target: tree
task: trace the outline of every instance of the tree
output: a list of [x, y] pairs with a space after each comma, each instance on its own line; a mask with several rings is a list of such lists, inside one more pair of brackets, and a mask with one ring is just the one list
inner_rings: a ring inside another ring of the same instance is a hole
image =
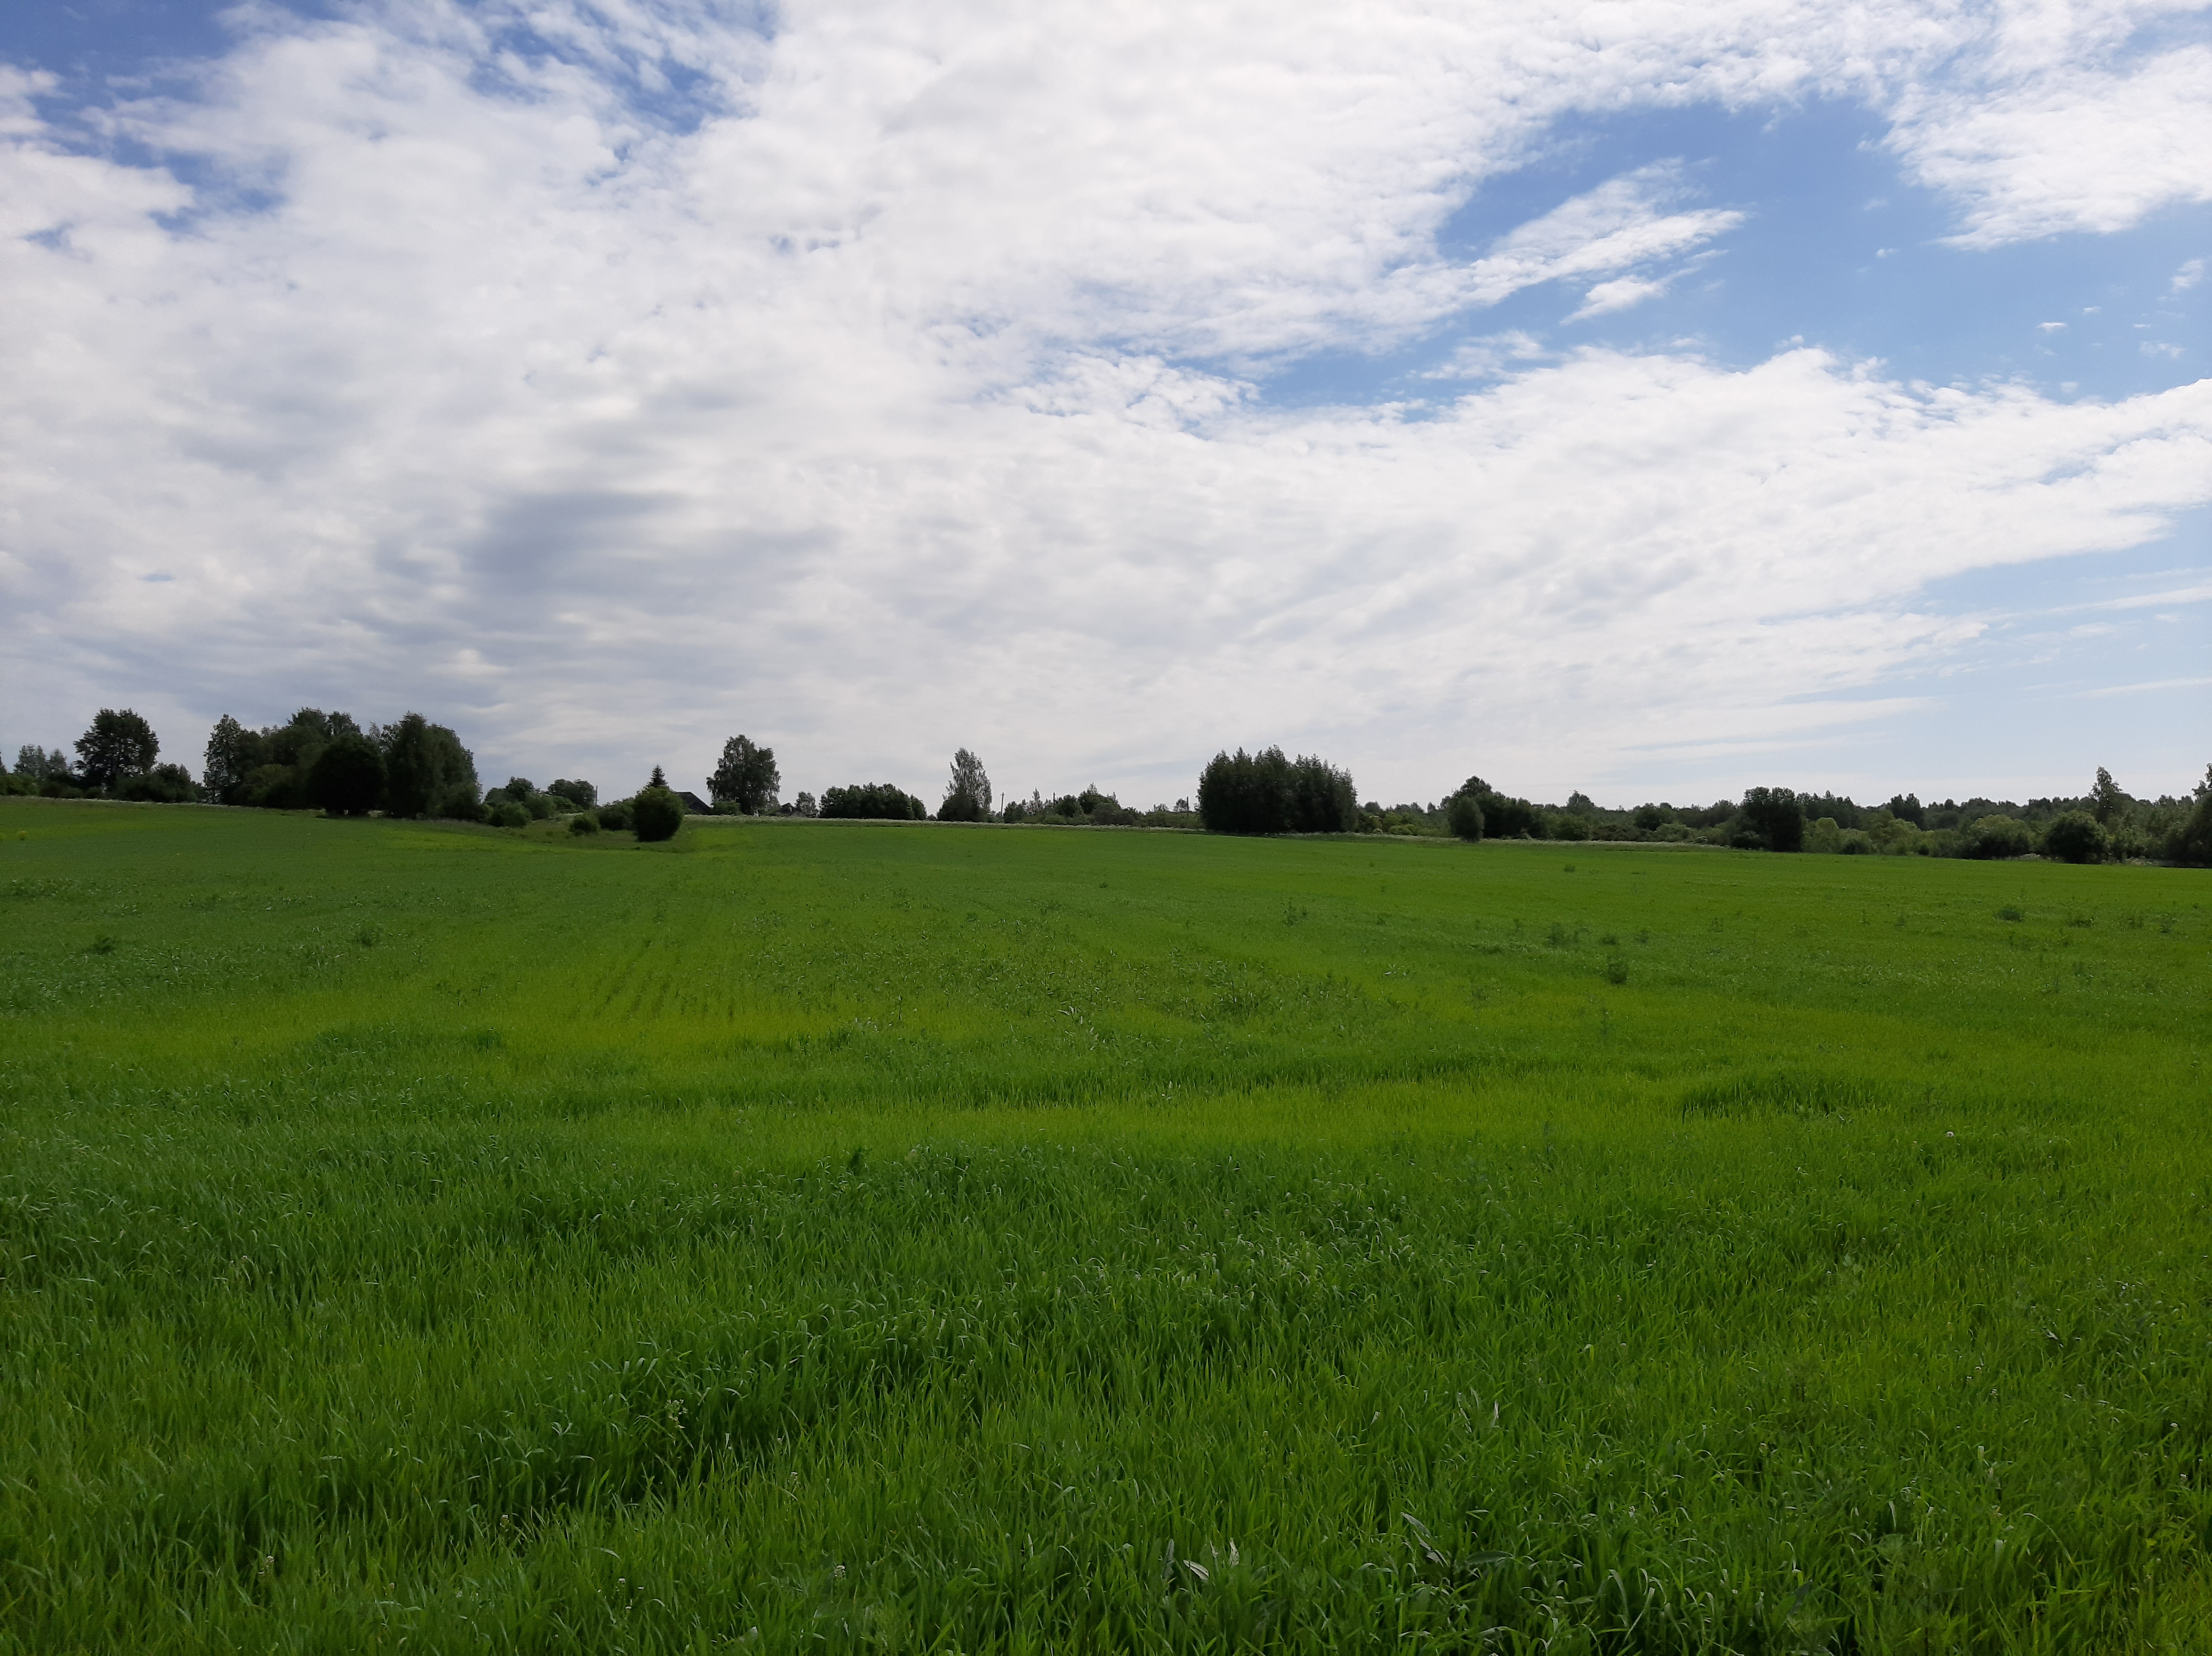
[[1198, 802], [1202, 822], [1209, 831], [1243, 834], [1353, 831], [1358, 825], [1358, 807], [1351, 775], [1314, 755], [1291, 760], [1278, 746], [1255, 753], [1219, 752], [1206, 765], [1200, 779]]
[[145, 719], [131, 709], [102, 709], [74, 746], [79, 756], [78, 770], [87, 786], [106, 793], [127, 778], [151, 770], [159, 752], [159, 740]]
[[380, 732], [386, 768], [385, 811], [393, 816], [418, 817], [430, 814], [472, 820], [483, 814], [473, 757], [450, 728], [431, 723], [420, 713], [410, 712], [396, 723]]
[[243, 803], [249, 776], [265, 759], [266, 743], [255, 733], [246, 729], [234, 716], [226, 714], [219, 718], [210, 734], [204, 753], [203, 788], [209, 801], [229, 806]]
[[635, 832], [641, 842], [659, 842], [672, 839], [681, 827], [684, 813], [682, 804], [667, 787], [661, 768], [655, 765], [649, 786], [639, 791], [631, 803], [630, 816]]
[[2045, 854], [2075, 864], [2101, 861], [2109, 846], [2105, 829], [2095, 817], [2085, 812], [2067, 812], [2051, 821], [2044, 833]]
[[2208, 766], [2204, 781], [2194, 789], [2194, 807], [2180, 828], [2173, 833], [2166, 849], [2172, 861], [2195, 866], [2212, 865], [2212, 766]]
[[775, 806], [781, 779], [773, 749], [754, 744], [749, 737], [740, 734], [725, 742], [719, 764], [708, 778], [709, 796], [715, 805], [732, 804], [744, 814], [757, 814]]
[[1543, 837], [1545, 830], [1541, 813], [1527, 799], [1510, 798], [1500, 794], [1479, 776], [1470, 776], [1455, 792], [1473, 797], [1483, 813], [1485, 836], [1492, 838], [1521, 837]]
[[989, 816], [993, 798], [993, 788], [981, 761], [974, 752], [963, 747], [957, 750], [951, 764], [951, 775], [945, 797], [937, 813], [939, 821], [982, 821]]
[[1446, 806], [1447, 824], [1457, 837], [1471, 843], [1478, 842], [1484, 837], [1485, 816], [1480, 799], [1474, 794], [1463, 791], [1451, 796]]
[[26, 745], [19, 749], [13, 772], [36, 785], [50, 782], [66, 782], [71, 775], [71, 768], [65, 752], [58, 747], [49, 752], [36, 745]]
[[310, 770], [307, 780], [309, 802], [332, 816], [364, 816], [375, 808], [385, 792], [386, 768], [383, 758], [374, 744], [358, 734], [345, 734], [325, 746]]
[[836, 786], [824, 791], [819, 805], [819, 815], [824, 819], [912, 820], [926, 820], [930, 813], [923, 801], [892, 783]]
[[550, 782], [546, 790], [547, 794], [566, 801], [579, 810], [589, 810], [597, 804], [597, 795], [595, 786], [587, 781], [563, 778]]
[[1780, 852], [1800, 852], [1802, 849], [1806, 825], [1802, 808], [1794, 790], [1784, 788], [1753, 788], [1745, 794], [1739, 809], [1740, 825], [1735, 843], [1750, 849], [1761, 849]]
[[2106, 768], [2100, 766], [2097, 770], [2091, 796], [2092, 810], [2095, 821], [2107, 831], [2126, 818], [2132, 800], [2118, 785]]

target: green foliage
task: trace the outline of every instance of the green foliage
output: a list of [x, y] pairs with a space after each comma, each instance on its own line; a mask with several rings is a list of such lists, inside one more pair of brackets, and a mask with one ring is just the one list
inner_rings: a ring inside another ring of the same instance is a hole
[[236, 805], [246, 803], [246, 792], [252, 774], [267, 761], [264, 741], [258, 734], [246, 729], [234, 716], [222, 715], [212, 729], [204, 754], [203, 784], [207, 799], [218, 804]]
[[1987, 860], [2008, 859], [2029, 855], [2034, 849], [2034, 836], [2028, 825], [2006, 815], [1993, 815], [1980, 819], [1960, 834], [1962, 854], [1972, 859]]
[[374, 810], [383, 795], [386, 778], [384, 761], [376, 746], [361, 736], [347, 734], [332, 741], [319, 753], [307, 779], [308, 802], [333, 816], [363, 816]]
[[2100, 828], [2110, 830], [2123, 822], [2134, 802], [2118, 786], [2106, 768], [2099, 766], [2090, 797], [2092, 816]]
[[2109, 849], [2106, 834], [2098, 818], [2086, 813], [2072, 812], [2054, 819], [2045, 830], [2043, 839], [2044, 854], [2072, 863], [2100, 861]]
[[160, 751], [158, 740], [147, 721], [133, 710], [102, 709], [74, 746], [79, 757], [76, 773], [85, 787], [99, 792], [111, 792], [127, 779], [151, 770]]
[[589, 810], [597, 804], [597, 791], [595, 786], [588, 781], [562, 778], [548, 784], [547, 794], [566, 802], [579, 810]]
[[492, 826], [503, 829], [520, 829], [528, 826], [533, 819], [526, 807], [511, 799], [502, 797], [489, 807], [486, 819]]
[[2172, 869], [1762, 858], [1628, 846], [1575, 857], [1504, 843], [1468, 857], [1395, 843], [720, 825], [649, 857], [421, 823], [0, 803], [2, 1046], [0, 1375], [0, 1648], [27, 1650], [1137, 1650], [2105, 1651], [2203, 1648], [2212, 1328], [2194, 1236], [2209, 1174], [2195, 1056], [2212, 986], [2201, 876]]
[[988, 776], [978, 756], [963, 747], [957, 750], [953, 757], [946, 791], [937, 813], [939, 820], [975, 822], [988, 819], [994, 793]]
[[717, 808], [727, 804], [744, 814], [755, 814], [775, 808], [781, 781], [773, 749], [754, 744], [750, 738], [741, 734], [726, 741], [718, 765], [708, 779], [709, 795]]
[[587, 812], [580, 812], [570, 818], [568, 824], [568, 831], [574, 836], [582, 837], [595, 834], [600, 831], [600, 824]]
[[1446, 811], [1448, 824], [1453, 835], [1464, 841], [1478, 842], [1483, 837], [1486, 825], [1484, 813], [1478, 796], [1471, 792], [1463, 791], [1452, 796], [1447, 803]]
[[1253, 754], [1218, 752], [1202, 771], [1198, 791], [1198, 810], [1205, 827], [1211, 832], [1252, 835], [1356, 831], [1358, 812], [1352, 776], [1316, 756], [1303, 755], [1292, 760], [1277, 746]]
[[[685, 813], [681, 803], [665, 785], [654, 785], [641, 790], [631, 802], [629, 814], [633, 830], [640, 842], [658, 843], [672, 839], [681, 827]], [[660, 774], [656, 766], [655, 777]]]
[[430, 723], [422, 715], [411, 711], [380, 734], [386, 770], [385, 808], [388, 814], [406, 817], [432, 815], [471, 820], [478, 813], [477, 779], [473, 757], [451, 728]]
[[1493, 838], [1542, 837], [1546, 832], [1542, 813], [1528, 800], [1504, 796], [1477, 775], [1464, 781], [1455, 795], [1474, 797], [1482, 810], [1485, 836]]
[[147, 771], [126, 779], [114, 791], [120, 799], [146, 802], [176, 803], [197, 801], [201, 796], [201, 788], [184, 766], [172, 763], [157, 764]]
[[612, 801], [599, 808], [596, 818], [603, 829], [617, 831], [628, 831], [633, 825], [629, 801]]
[[2187, 866], [2212, 866], [2212, 766], [2208, 766], [2205, 779], [2196, 789], [2193, 807], [2181, 825], [2172, 832], [2166, 849], [2172, 860]]
[[1796, 794], [1790, 788], [1759, 787], [1747, 790], [1740, 803], [1737, 830], [1732, 842], [1746, 848], [1790, 853], [1801, 851], [1804, 845], [1805, 816]]
[[823, 818], [856, 819], [926, 820], [930, 813], [921, 800], [891, 783], [836, 786], [824, 791], [818, 811]]

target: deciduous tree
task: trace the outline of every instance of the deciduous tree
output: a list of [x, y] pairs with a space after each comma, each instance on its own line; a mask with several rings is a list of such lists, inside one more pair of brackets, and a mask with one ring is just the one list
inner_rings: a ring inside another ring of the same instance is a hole
[[131, 709], [102, 709], [74, 746], [79, 757], [78, 771], [87, 786], [106, 793], [127, 778], [147, 772], [154, 767], [159, 751], [159, 740], [146, 720]]

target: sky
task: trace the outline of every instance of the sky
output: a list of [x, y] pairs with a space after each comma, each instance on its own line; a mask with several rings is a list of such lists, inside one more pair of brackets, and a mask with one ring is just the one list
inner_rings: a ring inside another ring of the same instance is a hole
[[738, 732], [776, 749], [786, 791], [890, 780], [935, 801], [956, 746], [980, 752], [1001, 795], [1101, 786], [1141, 807], [1187, 795], [1217, 749], [1277, 744], [1347, 765], [1364, 799], [1434, 801], [1474, 773], [1514, 795], [1699, 803], [1767, 784], [1883, 798], [2080, 795], [2101, 764], [2136, 795], [2186, 794], [2212, 751], [2212, 5], [2151, 0], [1898, 4], [1887, 0], [1492, 0], [1488, 3], [821, 3], [62, 0], [0, 16], [0, 743], [66, 743], [100, 706], [135, 706], [193, 769], [216, 716], [278, 724], [302, 704], [452, 724], [490, 781], [578, 776], [625, 794], [656, 764], [695, 788]]

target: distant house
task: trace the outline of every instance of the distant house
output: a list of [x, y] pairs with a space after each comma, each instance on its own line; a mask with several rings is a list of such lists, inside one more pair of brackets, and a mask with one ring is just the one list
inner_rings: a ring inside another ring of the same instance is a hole
[[687, 814], [712, 814], [712, 807], [696, 794], [688, 790], [675, 790], [676, 796]]

